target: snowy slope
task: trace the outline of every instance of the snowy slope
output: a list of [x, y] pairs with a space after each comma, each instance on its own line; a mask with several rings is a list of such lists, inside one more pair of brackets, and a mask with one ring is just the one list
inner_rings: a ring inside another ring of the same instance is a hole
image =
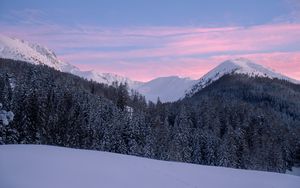
[[196, 80], [192, 80], [188, 78], [181, 78], [177, 76], [172, 76], [168, 77], [162, 77], [154, 79], [141, 85], [141, 86], [136, 88], [141, 94], [145, 95], [147, 99], [156, 102], [158, 97], [160, 98], [160, 101], [165, 102], [170, 102], [175, 101], [179, 99], [184, 96], [186, 90], [192, 86], [196, 83]]
[[273, 79], [275, 78], [290, 81], [288, 82], [299, 83], [299, 81], [292, 79], [274, 71], [271, 69], [255, 63], [247, 59], [243, 58], [239, 58], [235, 59], [229, 60], [223, 62], [215, 68], [210, 71], [197, 81], [197, 82], [191, 89], [187, 90], [186, 95], [191, 96], [198, 91], [202, 89], [223, 76], [227, 74], [243, 74], [247, 75], [251, 77], [267, 77]]
[[101, 187], [110, 188], [195, 188], [205, 187], [214, 188], [254, 188], [298, 188], [300, 184], [300, 177], [296, 176], [283, 174], [266, 172], [242, 170], [218, 167], [214, 167], [172, 162], [161, 161], [111, 153], [85, 150], [71, 149], [59, 147], [36, 145], [2, 145], [0, 148], [0, 188], [7, 188], [97, 188]]

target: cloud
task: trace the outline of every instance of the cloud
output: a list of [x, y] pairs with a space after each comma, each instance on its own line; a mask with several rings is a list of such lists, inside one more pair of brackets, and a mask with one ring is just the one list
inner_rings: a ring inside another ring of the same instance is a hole
[[[176, 28], [172, 34], [172, 28], [161, 32], [169, 33], [166, 35], [156, 35], [156, 30], [149, 34], [148, 28], [143, 28], [145, 32], [139, 30], [134, 35], [132, 30], [128, 33], [121, 30], [117, 34], [112, 31], [110, 34], [104, 33], [102, 31], [90, 33], [79, 37], [78, 34], [65, 36], [61, 38], [59, 37], [52, 39], [57, 43], [62, 42], [56, 46], [63, 48], [96, 48], [92, 50], [87, 49], [80, 52], [63, 54], [63, 58], [72, 60], [79, 59], [97, 59], [101, 60], [145, 58], [156, 57], [171, 57], [197, 55], [212, 53], [243, 52], [263, 51], [270, 50], [287, 46], [294, 46], [299, 47], [300, 37], [300, 24], [277, 24], [275, 25], [265, 25], [246, 28], [238, 27], [234, 29], [225, 28], [222, 30], [215, 30], [203, 32], [198, 28], [188, 28], [179, 32]], [[98, 48], [107, 48], [109, 47], [123, 47], [123, 50], [94, 50]], [[131, 50], [130, 46], [136, 46], [137, 48]], [[157, 30], [164, 30], [158, 27]]]

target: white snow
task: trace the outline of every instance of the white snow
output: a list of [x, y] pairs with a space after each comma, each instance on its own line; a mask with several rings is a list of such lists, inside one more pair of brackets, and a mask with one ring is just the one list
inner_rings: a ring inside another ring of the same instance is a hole
[[236, 59], [228, 60], [223, 62], [215, 68], [210, 71], [197, 81], [197, 83], [188, 90], [187, 89], [186, 93], [188, 96], [192, 96], [193, 94], [209, 85], [223, 76], [227, 74], [243, 74], [247, 75], [251, 77], [267, 77], [272, 79], [277, 78], [277, 79], [286, 80], [293, 83], [300, 83], [299, 81], [292, 79], [281, 74], [276, 72], [270, 68], [265, 67], [261, 65], [255, 63], [247, 59], [243, 58], [238, 58]]
[[196, 83], [196, 80], [193, 80], [189, 78], [183, 78], [176, 76], [171, 76], [169, 77], [163, 77], [157, 78], [145, 83], [140, 86], [136, 88], [139, 93], [143, 94], [147, 99], [151, 101], [156, 102], [159, 96], [161, 102], [170, 102], [175, 101], [179, 99], [185, 95], [185, 91]]
[[276, 188], [298, 188], [300, 184], [300, 177], [291, 175], [258, 171], [242, 170], [219, 167], [215, 167], [173, 162], [160, 161], [137, 157], [104, 152], [92, 151], [40, 145], [2, 145], [0, 148], [0, 188], [97, 188], [101, 187], [108, 188], [195, 188], [205, 187], [210, 188]]
[[62, 62], [57, 59], [54, 53], [50, 50], [37, 44], [32, 44], [22, 40], [5, 36], [1, 34], [0, 35], [0, 57], [4, 58], [9, 59], [19, 60], [29, 62], [35, 64], [44, 64], [48, 66], [52, 67], [58, 70], [61, 70], [61, 68], [65, 63]]
[[137, 87], [142, 84], [142, 82], [136, 81], [134, 81], [129, 78], [115, 74], [109, 73], [100, 73], [92, 70], [90, 71], [81, 71], [76, 74], [87, 79], [97, 81], [95, 82], [104, 83], [112, 86], [113, 82], [124, 83], [122, 84], [127, 83], [129, 88], [129, 89], [133, 89]]
[[0, 126], [1, 128], [1, 124], [5, 126], [9, 125], [10, 122], [13, 121], [14, 117], [14, 115], [12, 111], [7, 111], [2, 109], [3, 106], [1, 102], [0, 105]]

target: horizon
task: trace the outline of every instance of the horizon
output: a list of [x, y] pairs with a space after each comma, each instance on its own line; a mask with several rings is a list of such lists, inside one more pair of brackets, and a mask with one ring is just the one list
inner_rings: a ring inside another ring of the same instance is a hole
[[107, 72], [125, 76], [133, 80], [142, 81], [147, 81], [160, 77], [177, 76], [198, 79], [225, 60], [243, 57], [251, 60], [256, 63], [269, 67], [289, 77], [300, 81], [300, 2], [295, 0], [269, 0], [261, 2], [229, 0], [226, 4], [222, 4], [217, 1], [198, 1], [190, 0], [185, 2], [159, 1], [90, 1], [86, 2], [74, 1], [61, 1], [41, 2], [33, 0], [24, 2], [4, 0], [0, 2], [0, 24], [3, 34], [46, 46], [54, 51], [60, 59], [76, 66], [83, 70], [94, 70], [98, 72]]

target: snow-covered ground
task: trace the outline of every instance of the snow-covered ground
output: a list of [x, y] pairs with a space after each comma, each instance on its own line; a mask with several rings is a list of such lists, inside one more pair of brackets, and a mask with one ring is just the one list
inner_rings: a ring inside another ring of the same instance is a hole
[[288, 188], [298, 188], [300, 184], [300, 177], [291, 175], [256, 171], [242, 170], [218, 167], [214, 167], [172, 162], [168, 162], [104, 152], [81, 150], [58, 147], [38, 145], [2, 145], [0, 148], [0, 188], [97, 188], [101, 187], [106, 188], [174, 188], [195, 188], [199, 187], [212, 188]]

